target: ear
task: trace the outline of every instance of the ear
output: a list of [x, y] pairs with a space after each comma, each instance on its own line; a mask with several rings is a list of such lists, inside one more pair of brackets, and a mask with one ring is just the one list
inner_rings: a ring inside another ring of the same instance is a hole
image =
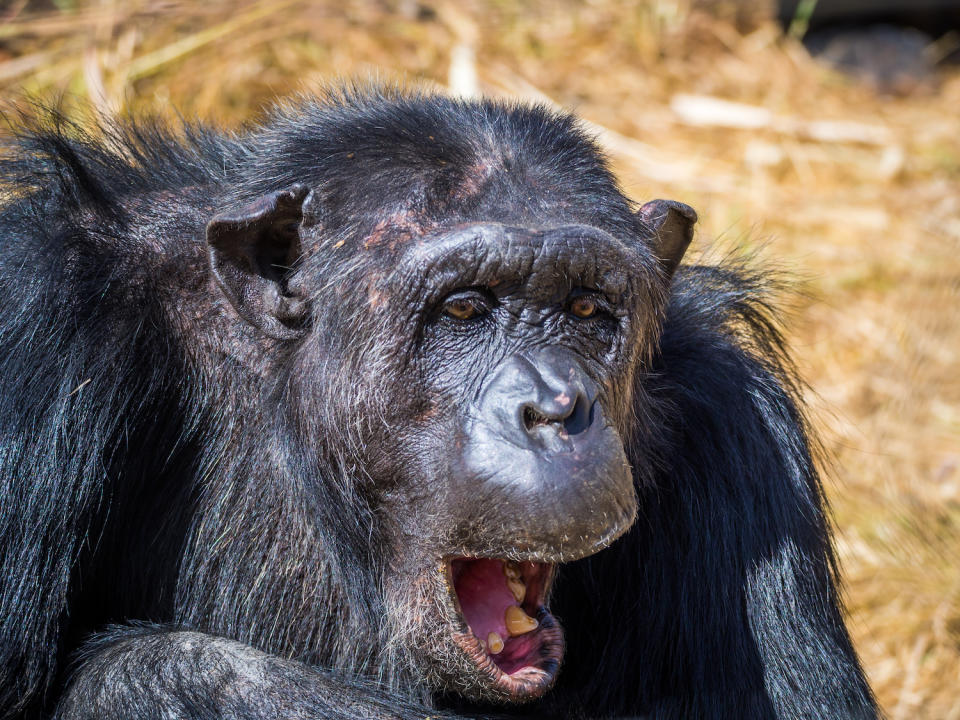
[[241, 317], [271, 337], [285, 341], [300, 336], [307, 311], [305, 299], [292, 291], [287, 284], [290, 268], [300, 255], [300, 226], [303, 216], [302, 208], [309, 190], [301, 185], [285, 190], [268, 194], [245, 206], [219, 213], [210, 220], [206, 228], [209, 261], [218, 286]]
[[693, 236], [693, 227], [697, 220], [697, 213], [689, 206], [676, 201], [658, 199], [646, 203], [635, 213], [643, 228], [643, 235], [650, 243], [660, 260], [668, 278], [673, 274]]

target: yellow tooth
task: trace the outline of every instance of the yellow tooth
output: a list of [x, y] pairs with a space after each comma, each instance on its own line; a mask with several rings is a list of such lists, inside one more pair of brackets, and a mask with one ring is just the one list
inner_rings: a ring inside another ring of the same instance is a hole
[[508, 579], [519, 580], [521, 579], [521, 571], [519, 566], [517, 563], [510, 561], [503, 562], [503, 570], [505, 575]]
[[508, 606], [505, 612], [505, 626], [510, 636], [516, 636], [524, 634], [533, 630], [539, 626], [537, 620], [527, 615], [520, 606]]
[[489, 632], [487, 639], [486, 646], [490, 654], [498, 654], [503, 650], [504, 644], [503, 640], [499, 634], [495, 632]]
[[522, 603], [525, 597], [526, 589], [524, 583], [520, 580], [507, 577], [506, 583], [508, 587], [518, 603]]

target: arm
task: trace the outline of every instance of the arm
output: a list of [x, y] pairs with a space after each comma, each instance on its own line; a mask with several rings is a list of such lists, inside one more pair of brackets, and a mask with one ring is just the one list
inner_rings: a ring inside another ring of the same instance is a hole
[[235, 641], [191, 631], [171, 631], [153, 626], [130, 628], [117, 628], [93, 641], [83, 651], [80, 666], [55, 715], [55, 720], [86, 720], [94, 718], [134, 717], [143, 720], [155, 718], [189, 718], [193, 720], [234, 720], [270, 718], [297, 720], [372, 718], [394, 719], [447, 717], [373, 684], [349, 680], [295, 661], [272, 656]]
[[567, 686], [579, 686], [589, 712], [649, 713], [651, 718], [876, 718], [876, 708], [841, 618], [828, 525], [806, 423], [800, 411], [792, 373], [778, 333], [754, 278], [728, 270], [690, 267], [678, 275], [659, 355], [637, 394], [640, 426], [631, 450], [641, 504], [637, 523], [627, 536], [605, 552], [577, 564], [563, 579], [557, 612], [569, 629]]

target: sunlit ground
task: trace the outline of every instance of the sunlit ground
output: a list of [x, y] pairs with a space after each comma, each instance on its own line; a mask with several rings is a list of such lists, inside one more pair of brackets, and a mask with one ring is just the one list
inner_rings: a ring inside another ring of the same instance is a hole
[[[231, 127], [257, 116], [271, 99], [342, 77], [379, 78], [541, 101], [578, 111], [601, 137], [629, 194], [637, 200], [668, 196], [690, 203], [701, 213], [697, 249], [763, 246], [764, 257], [803, 280], [791, 299], [790, 337], [811, 389], [809, 399], [834, 460], [828, 481], [854, 636], [872, 683], [891, 719], [960, 719], [960, 197], [960, 70], [944, 69], [928, 87], [901, 98], [886, 98], [820, 66], [771, 24], [741, 17], [740, 28], [715, 14], [693, 11], [687, 2], [448, 2], [125, 2], [24, 4], [15, 0], [0, 7], [0, 92], [5, 100], [31, 93], [62, 98], [65, 107], [107, 115], [124, 109], [200, 117]], [[716, 98], [756, 107], [717, 106]]]

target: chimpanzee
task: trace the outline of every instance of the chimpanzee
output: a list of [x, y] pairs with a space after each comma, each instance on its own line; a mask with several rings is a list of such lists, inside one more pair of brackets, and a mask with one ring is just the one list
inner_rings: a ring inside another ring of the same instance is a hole
[[843, 623], [812, 437], [798, 400], [798, 384], [768, 300], [769, 279], [741, 261], [679, 266], [697, 216], [681, 202], [654, 200], [637, 208], [621, 193], [602, 153], [574, 118], [538, 106], [445, 98], [422, 90], [336, 89], [279, 106], [261, 125], [237, 135], [132, 119], [88, 132], [51, 112], [24, 124], [3, 153], [0, 225], [0, 489], [0, 715], [5, 718], [420, 718], [431, 716], [722, 718], [875, 718], [875, 705]]

